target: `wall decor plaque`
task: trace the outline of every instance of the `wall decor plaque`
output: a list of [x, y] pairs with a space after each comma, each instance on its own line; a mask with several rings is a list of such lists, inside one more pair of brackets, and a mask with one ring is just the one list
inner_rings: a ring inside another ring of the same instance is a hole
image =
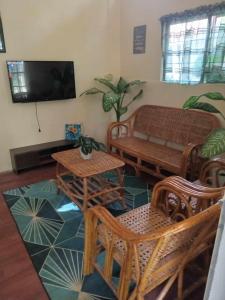
[[141, 54], [145, 53], [146, 43], [146, 25], [140, 25], [142, 26], [138, 26], [134, 27], [133, 36], [133, 54]]

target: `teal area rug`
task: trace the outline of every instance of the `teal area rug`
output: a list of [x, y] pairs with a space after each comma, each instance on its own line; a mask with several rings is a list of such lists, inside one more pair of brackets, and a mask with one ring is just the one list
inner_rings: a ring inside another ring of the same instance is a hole
[[[5, 199], [25, 244], [28, 252], [44, 286], [51, 300], [92, 300], [115, 299], [113, 294], [98, 273], [95, 273], [90, 276], [83, 277], [84, 222], [83, 215], [78, 207], [67, 198], [63, 193], [57, 194], [57, 188], [54, 180], [50, 180], [10, 190], [4, 193]], [[128, 210], [135, 208], [148, 202], [149, 198], [148, 185], [135, 176], [125, 176], [125, 194]], [[119, 202], [116, 202], [107, 207], [114, 215], [118, 215], [124, 212]], [[108, 176], [111, 181], [116, 179], [110, 173]]]

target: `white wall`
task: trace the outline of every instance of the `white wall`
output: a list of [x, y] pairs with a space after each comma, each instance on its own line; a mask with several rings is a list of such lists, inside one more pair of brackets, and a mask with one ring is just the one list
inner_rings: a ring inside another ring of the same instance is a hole
[[13, 104], [10, 93], [9, 82], [7, 77], [6, 60], [14, 59], [35, 60], [74, 60], [76, 71], [76, 87], [78, 95], [85, 89], [94, 85], [93, 78], [111, 73], [118, 77], [120, 70], [120, 5], [119, 0], [66, 0], [62, 1], [48, 0], [0, 0], [0, 11], [2, 18], [7, 53], [0, 55], [0, 118], [1, 122], [0, 131], [0, 172], [11, 169], [9, 149], [44, 142], [51, 141], [64, 138], [64, 124], [71, 122], [83, 122], [87, 133], [99, 139], [104, 140], [107, 125], [110, 121], [110, 114], [103, 113], [100, 97], [84, 97], [80, 101], [79, 97], [75, 100], [64, 101], [42, 102], [38, 103], [38, 108], [42, 132], [38, 132], [35, 116], [35, 110], [34, 103], [28, 104]]
[[[125, 78], [138, 79], [142, 79], [148, 81], [144, 89], [144, 95], [141, 101], [137, 101], [132, 108], [133, 110], [142, 103], [153, 104], [157, 104], [166, 106], [181, 107], [185, 100], [192, 95], [198, 95], [201, 93], [208, 91], [220, 91], [225, 94], [224, 84], [188, 86], [164, 83], [160, 82], [161, 50], [161, 26], [159, 18], [164, 15], [177, 12], [181, 12], [187, 9], [195, 8], [202, 5], [212, 4], [220, 1], [216, 0], [191, 0], [187, 1], [175, 0], [159, 0], [155, 1], [147, 0], [121, 0], [121, 73]], [[146, 54], [133, 54], [133, 26], [145, 25], [147, 25]], [[220, 107], [225, 111], [225, 104], [221, 103]]]
[[[54, 0], [0, 0], [0, 11], [3, 23], [7, 52], [0, 55], [0, 118], [1, 122], [0, 131], [0, 171], [11, 169], [9, 149], [22, 146], [60, 139], [64, 137], [64, 124], [71, 122], [84, 122], [87, 133], [103, 140], [106, 132], [106, 127], [111, 119], [111, 115], [102, 112], [101, 101], [98, 96], [66, 101], [42, 102], [38, 103], [38, 108], [42, 132], [38, 133], [35, 117], [35, 111], [34, 104], [12, 104], [5, 61], [9, 59], [42, 60], [74, 60], [76, 69], [76, 80], [77, 96], [85, 89], [92, 86], [94, 77], [112, 73], [117, 77], [120, 73], [127, 79], [142, 79], [147, 81], [144, 90], [144, 96], [131, 107], [127, 115], [138, 106], [145, 103], [179, 107], [189, 96], [208, 91], [220, 91], [225, 93], [224, 85], [212, 85], [184, 86], [173, 84], [167, 84], [160, 82], [161, 47], [161, 31], [159, 19], [161, 15], [176, 12], [206, 4], [215, 3], [219, 0], [191, 0], [187, 1], [173, 0], [160, 0], [156, 1], [144, 0]], [[146, 54], [132, 55], [133, 33], [133, 26], [147, 24], [147, 35]], [[224, 110], [225, 105], [221, 101], [220, 108]]]
[[225, 267], [224, 269], [225, 261], [224, 255], [225, 243], [225, 232], [224, 228], [225, 218], [225, 205], [224, 198], [221, 202], [222, 209], [217, 233], [216, 237], [215, 244], [211, 261], [209, 272], [206, 288], [204, 298], [204, 300], [221, 300], [225, 299], [225, 284], [224, 286], [225, 278]]

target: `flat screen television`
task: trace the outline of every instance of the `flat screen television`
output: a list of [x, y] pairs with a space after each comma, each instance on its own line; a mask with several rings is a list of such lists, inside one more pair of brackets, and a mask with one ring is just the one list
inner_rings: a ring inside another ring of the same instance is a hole
[[76, 98], [75, 82], [74, 69], [74, 65], [72, 61], [7, 61], [7, 66], [9, 77], [11, 91], [12, 97], [13, 102], [17, 103], [22, 102], [22, 103], [44, 101], [69, 99]]

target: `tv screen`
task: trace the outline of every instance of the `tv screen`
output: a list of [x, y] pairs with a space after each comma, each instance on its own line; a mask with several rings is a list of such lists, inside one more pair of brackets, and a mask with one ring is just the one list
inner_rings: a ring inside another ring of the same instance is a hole
[[76, 96], [75, 86], [74, 69], [74, 65], [72, 61], [7, 61], [7, 67], [8, 71], [13, 102], [17, 103], [18, 102], [32, 102], [54, 100], [59, 100], [75, 98]]

